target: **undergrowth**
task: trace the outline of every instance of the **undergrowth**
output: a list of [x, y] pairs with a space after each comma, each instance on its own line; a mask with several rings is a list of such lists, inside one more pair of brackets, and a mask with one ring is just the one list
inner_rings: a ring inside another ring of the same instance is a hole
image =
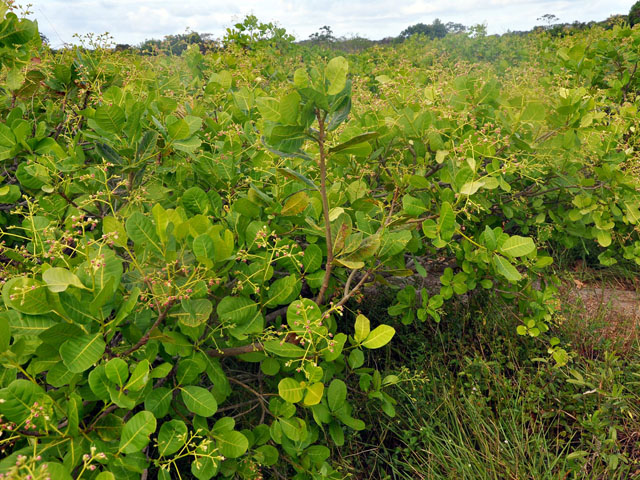
[[[396, 415], [390, 419], [371, 402], [362, 405], [360, 414], [372, 428], [350, 439], [347, 450], [341, 452], [343, 468], [356, 479], [635, 479], [640, 473], [640, 373], [638, 350], [615, 351], [615, 343], [602, 341], [592, 347], [595, 359], [583, 357], [574, 351], [567, 367], [558, 368], [548, 362], [547, 347], [537, 339], [504, 335], [515, 327], [507, 307], [490, 297], [476, 298], [451, 309], [441, 323], [399, 326], [398, 340], [392, 345], [386, 373], [398, 375]], [[373, 318], [385, 318], [386, 296], [381, 294], [364, 309]], [[576, 337], [567, 322], [556, 328], [556, 333], [565, 344]]]

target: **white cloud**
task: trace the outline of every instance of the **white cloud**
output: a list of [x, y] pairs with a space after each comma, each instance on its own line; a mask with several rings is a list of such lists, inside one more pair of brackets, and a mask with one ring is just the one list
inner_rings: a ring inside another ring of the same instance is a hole
[[456, 0], [411, 0], [401, 5], [379, 0], [176, 0], [56, 0], [31, 0], [34, 17], [38, 19], [41, 31], [48, 36], [54, 45], [72, 41], [73, 34], [110, 32], [118, 43], [135, 44], [149, 38], [161, 38], [165, 35], [181, 33], [188, 27], [195, 31], [211, 33], [219, 37], [224, 36], [225, 28], [248, 14], [254, 14], [263, 22], [275, 21], [302, 40], [324, 25], [330, 25], [336, 35], [359, 34], [373, 39], [397, 35], [408, 26], [419, 22], [430, 23], [437, 17], [446, 22], [451, 21], [469, 25], [487, 22], [489, 33], [503, 33], [509, 30], [524, 30], [538, 24], [536, 19], [546, 13], [554, 14], [563, 22], [601, 20], [613, 14], [627, 13], [635, 0]]

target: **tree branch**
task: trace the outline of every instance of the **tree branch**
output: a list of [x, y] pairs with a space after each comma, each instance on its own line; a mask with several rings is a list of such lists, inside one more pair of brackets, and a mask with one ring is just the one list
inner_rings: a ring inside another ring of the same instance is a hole
[[116, 355], [118, 357], [128, 356], [129, 355], [143, 346], [149, 341], [150, 335], [153, 330], [159, 326], [166, 317], [174, 302], [173, 300], [169, 300], [167, 304], [165, 309], [159, 313], [158, 317], [154, 323], [140, 339], [136, 344], [124, 352]]
[[319, 161], [321, 181], [320, 191], [322, 199], [322, 204], [325, 223], [325, 235], [327, 250], [327, 259], [325, 269], [325, 275], [319, 292], [315, 302], [319, 305], [323, 303], [324, 296], [328, 288], [332, 269], [333, 255], [332, 237], [329, 213], [329, 206], [326, 185], [326, 154], [324, 142], [325, 142], [325, 131], [324, 118], [318, 109], [316, 114], [319, 124], [318, 140], [319, 152]]

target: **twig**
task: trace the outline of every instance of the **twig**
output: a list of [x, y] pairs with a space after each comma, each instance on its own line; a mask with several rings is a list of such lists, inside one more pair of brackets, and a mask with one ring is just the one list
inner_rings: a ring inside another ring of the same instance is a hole
[[285, 314], [287, 314], [286, 313], [288, 309], [288, 305], [283, 307], [282, 307], [270, 313], [265, 316], [265, 321], [268, 322], [275, 320], [276, 318]]
[[268, 409], [266, 405], [266, 401], [263, 394], [257, 391], [248, 385], [232, 377], [227, 378], [229, 381], [238, 385], [244, 388], [254, 394], [258, 400], [262, 408], [262, 415], [259, 424], [263, 424], [265, 416]]
[[89, 432], [93, 430], [100, 419], [101, 419], [118, 408], [118, 406], [114, 404], [113, 404], [103, 411], [89, 426], [85, 431], [85, 433]]
[[211, 357], [217, 358], [221, 358], [240, 355], [248, 353], [264, 351], [263, 345], [258, 342], [254, 343], [242, 346], [225, 348], [226, 349], [212, 349], [207, 351], [207, 355]]
[[117, 354], [118, 357], [127, 356], [140, 348], [145, 345], [148, 341], [150, 337], [151, 332], [165, 319], [174, 302], [171, 299], [167, 304], [165, 309], [158, 315], [158, 317], [154, 323], [140, 339], [136, 344], [123, 353]]
[[347, 291], [346, 287], [342, 299], [334, 307], [339, 307], [344, 305], [355, 293], [359, 291], [372, 272], [368, 270], [363, 276], [358, 283], [354, 286], [353, 290]]

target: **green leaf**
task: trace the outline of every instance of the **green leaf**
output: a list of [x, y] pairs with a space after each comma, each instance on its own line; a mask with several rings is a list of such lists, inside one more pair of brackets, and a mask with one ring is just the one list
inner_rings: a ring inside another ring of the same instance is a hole
[[386, 325], [380, 325], [370, 332], [366, 339], [362, 342], [362, 346], [369, 349], [374, 349], [379, 348], [389, 343], [395, 334], [395, 330], [393, 327]]
[[169, 137], [173, 140], [179, 140], [187, 138], [191, 136], [190, 129], [188, 124], [184, 119], [180, 119], [166, 126]]
[[460, 193], [464, 195], [472, 195], [476, 193], [484, 184], [484, 182], [482, 181], [472, 181], [464, 184], [460, 189]]
[[106, 160], [116, 165], [123, 165], [125, 162], [117, 151], [107, 144], [103, 143], [97, 143], [96, 148], [100, 155]]
[[70, 285], [81, 289], [85, 289], [85, 287], [77, 276], [64, 268], [53, 267], [46, 270], [42, 276], [50, 291], [55, 292], [64, 292]]
[[148, 382], [149, 378], [149, 374], [150, 364], [147, 359], [144, 359], [138, 363], [138, 364], [131, 374], [130, 378], [125, 386], [125, 389], [131, 391], [138, 391], [145, 387]]
[[227, 296], [220, 301], [217, 306], [216, 309], [217, 314], [221, 321], [228, 322], [236, 324], [240, 324], [245, 322], [252, 318], [257, 311], [258, 305], [250, 299], [246, 297], [235, 297]]
[[34, 279], [26, 277], [17, 277], [11, 279], [5, 283], [2, 291], [2, 295], [5, 305], [22, 313], [33, 315], [44, 314], [52, 311], [52, 305], [47, 294], [47, 290], [44, 284]]
[[158, 451], [161, 456], [168, 456], [178, 451], [185, 443], [187, 439], [187, 434], [188, 430], [186, 424], [181, 420], [174, 419], [162, 424], [158, 436]]
[[300, 181], [306, 184], [312, 188], [319, 191], [319, 188], [314, 182], [303, 175], [295, 171], [288, 168], [277, 168], [276, 171], [280, 174], [286, 177], [296, 181]]
[[105, 373], [108, 379], [112, 382], [116, 384], [120, 387], [124, 386], [126, 381], [129, 377], [129, 372], [128, 367], [126, 362], [120, 358], [113, 358], [106, 363], [105, 368]]
[[0, 352], [4, 352], [8, 350], [10, 345], [11, 339], [11, 329], [8, 318], [5, 315], [0, 318]]
[[99, 127], [104, 130], [111, 133], [119, 133], [123, 128], [125, 121], [125, 113], [123, 109], [116, 105], [106, 106], [108, 105], [102, 105], [95, 110], [94, 120]]
[[278, 340], [272, 340], [264, 343], [264, 349], [269, 353], [285, 358], [300, 358], [304, 356], [306, 352], [306, 350], [296, 345], [286, 342]]
[[309, 204], [309, 198], [306, 192], [300, 191], [289, 198], [283, 207], [281, 211], [281, 215], [285, 216], [289, 216], [296, 215], [302, 213], [306, 209]]
[[110, 383], [105, 371], [105, 366], [106, 365], [102, 364], [91, 370], [88, 377], [88, 381], [91, 391], [100, 399], [106, 401], [109, 397], [109, 393], [108, 388]]
[[302, 262], [304, 269], [305, 273], [313, 272], [317, 270], [321, 267], [322, 263], [323, 256], [321, 248], [315, 244], [309, 244], [305, 250], [302, 258]]
[[127, 454], [139, 452], [148, 445], [150, 440], [149, 436], [156, 430], [157, 421], [152, 413], [148, 411], [141, 411], [133, 416], [124, 426], [122, 432], [118, 451]]
[[197, 327], [208, 321], [211, 315], [213, 308], [211, 301], [207, 299], [187, 299], [181, 301], [181, 306], [182, 312], [179, 312], [179, 319], [180, 323], [188, 327]]
[[500, 252], [511, 257], [519, 257], [527, 255], [536, 250], [533, 240], [529, 237], [523, 237], [515, 235], [509, 238], [500, 246]]
[[100, 333], [89, 335], [85, 335], [65, 341], [60, 347], [59, 352], [64, 363], [69, 370], [74, 373], [81, 373], [89, 368], [99, 361], [104, 353], [106, 345]]
[[497, 245], [497, 240], [494, 231], [488, 226], [486, 226], [484, 232], [483, 231], [484, 239], [484, 243], [488, 250], [495, 250]]
[[361, 367], [364, 363], [364, 355], [362, 351], [363, 350], [355, 349], [350, 352], [348, 359], [348, 363], [351, 368], [354, 369]]
[[292, 378], [288, 377], [281, 379], [278, 385], [278, 392], [281, 398], [290, 403], [296, 403], [302, 400], [304, 395], [305, 387], [301, 386], [300, 382], [299, 382]]
[[[116, 480], [116, 478], [113, 473], [106, 471], [104, 471], [100, 473], [95, 477], [95, 480]], [[52, 475], [52, 479], [55, 478]]]
[[279, 305], [283, 305], [290, 302], [291, 298], [290, 297], [294, 294], [294, 290], [299, 284], [299, 280], [297, 276], [293, 275], [289, 275], [289, 276], [281, 278], [272, 283], [269, 288], [269, 293], [267, 302], [263, 305], [270, 308]]
[[211, 206], [210, 200], [205, 191], [198, 187], [191, 187], [185, 191], [182, 197], [182, 203], [188, 211], [194, 214], [198, 214], [207, 215], [210, 210]]
[[131, 291], [129, 296], [125, 302], [121, 303], [113, 321], [113, 325], [114, 327], [120, 324], [133, 310], [137, 304], [138, 298], [141, 292], [140, 287], [136, 287]]
[[151, 219], [139, 212], [134, 212], [127, 220], [125, 225], [126, 231], [130, 239], [138, 246], [153, 246], [158, 252], [162, 252], [158, 235]]
[[194, 152], [203, 142], [196, 136], [190, 138], [186, 139], [177, 140], [173, 141], [172, 146], [174, 149], [188, 153]]
[[4, 123], [0, 122], [0, 145], [7, 147], [13, 147], [16, 143], [16, 139], [14, 135], [12, 130]]
[[354, 338], [356, 342], [360, 343], [364, 341], [368, 336], [370, 332], [370, 322], [368, 318], [361, 314], [356, 317], [355, 324], [355, 333]]
[[347, 390], [346, 384], [342, 380], [338, 379], [334, 379], [331, 383], [328, 389], [327, 395], [328, 405], [331, 411], [335, 412], [336, 411], [343, 407], [346, 400]]
[[495, 267], [497, 272], [503, 276], [511, 282], [516, 282], [522, 279], [522, 275], [518, 271], [508, 260], [498, 254], [494, 254], [493, 263]]
[[279, 453], [277, 449], [271, 445], [263, 445], [255, 449], [256, 454], [255, 457], [258, 463], [265, 466], [271, 466], [277, 463], [279, 455]]
[[307, 406], [311, 406], [319, 404], [322, 399], [324, 391], [324, 384], [320, 382], [314, 383], [314, 384], [307, 386], [306, 391], [303, 402]]
[[308, 74], [304, 68], [299, 68], [294, 71], [294, 77], [293, 81], [295, 86], [300, 89], [305, 88], [309, 86], [309, 78]]
[[277, 120], [281, 123], [287, 125], [295, 125], [297, 122], [301, 97], [296, 91], [293, 91], [284, 96], [280, 99], [279, 106], [280, 117]]
[[193, 252], [198, 259], [207, 258], [213, 260], [215, 259], [215, 246], [213, 241], [208, 234], [203, 234], [196, 237], [193, 242], [192, 247]]
[[321, 466], [330, 456], [330, 452], [329, 448], [323, 445], [312, 445], [305, 452], [308, 457], [313, 464], [317, 466]]
[[310, 299], [303, 298], [303, 299], [292, 302], [287, 310], [286, 314], [287, 322], [292, 331], [299, 333], [301, 335], [306, 329], [307, 325], [315, 326], [321, 319], [322, 312], [316, 303]]
[[245, 454], [249, 446], [248, 440], [242, 433], [235, 431], [225, 431], [215, 436], [217, 441], [219, 450], [222, 455], [228, 458], [237, 458]]
[[344, 264], [347, 262], [360, 262], [373, 256], [378, 250], [381, 244], [381, 238], [379, 234], [373, 234], [375, 235], [370, 235], [364, 238], [360, 245], [353, 252], [346, 256], [341, 258], [340, 261]]
[[144, 403], [144, 408], [150, 411], [158, 418], [161, 418], [167, 415], [173, 396], [173, 391], [165, 387], [154, 388], [145, 398]]
[[290, 439], [296, 442], [304, 440], [307, 436], [307, 427], [305, 421], [296, 417], [291, 418], [281, 418], [278, 420], [281, 426], [283, 433]]
[[12, 381], [7, 388], [0, 390], [0, 414], [7, 420], [19, 424], [31, 416], [31, 409], [35, 401], [39, 399], [44, 394], [44, 390], [39, 386], [30, 381], [22, 379]]
[[335, 95], [341, 92], [345, 88], [347, 79], [348, 67], [348, 62], [344, 57], [338, 56], [331, 59], [325, 68], [325, 77], [329, 84], [327, 91], [328, 95]]
[[599, 245], [606, 248], [607, 247], [611, 245], [612, 241], [612, 237], [610, 232], [609, 231], [601, 230], [596, 230], [596, 239]]
[[448, 242], [452, 238], [455, 231], [455, 214], [451, 205], [449, 202], [443, 202], [441, 206], [438, 227], [441, 237], [443, 240]]
[[203, 417], [209, 417], [215, 414], [218, 408], [217, 403], [213, 395], [207, 390], [201, 387], [190, 385], [181, 388], [181, 397], [189, 411], [194, 413]]
[[121, 246], [125, 246], [127, 243], [127, 236], [125, 228], [120, 221], [115, 218], [116, 217], [108, 216], [103, 219], [103, 234], [110, 234], [109, 239], [113, 241], [116, 245]]
[[346, 149], [352, 146], [360, 144], [366, 142], [379, 136], [378, 132], [367, 132], [358, 135], [338, 145], [334, 146], [329, 149], [329, 153], [336, 153]]
[[403, 204], [403, 210], [406, 215], [417, 217], [425, 212], [427, 208], [422, 200], [407, 194], [402, 198]]
[[264, 119], [272, 121], [278, 121], [280, 118], [280, 113], [279, 102], [275, 98], [267, 97], [260, 97], [256, 99], [256, 104], [260, 113]]

